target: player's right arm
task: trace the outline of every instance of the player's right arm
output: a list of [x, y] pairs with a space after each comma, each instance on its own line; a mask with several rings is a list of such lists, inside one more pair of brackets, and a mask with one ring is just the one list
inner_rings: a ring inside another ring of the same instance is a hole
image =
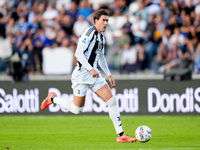
[[90, 72], [92, 76], [97, 78], [99, 77], [99, 73], [89, 64], [84, 54], [84, 53], [89, 46], [89, 45], [94, 33], [91, 33], [88, 37], [88, 34], [85, 34], [88, 32], [88, 28], [81, 36], [79, 39], [78, 45], [75, 53], [75, 56], [80, 63], [89, 71], [90, 71]]
[[75, 56], [80, 63], [88, 70], [91, 71], [93, 68], [88, 62], [84, 54], [84, 53], [89, 46], [91, 38], [91, 36], [88, 36], [86, 35], [87, 31], [87, 29], [81, 36], [79, 39], [79, 40], [75, 54]]

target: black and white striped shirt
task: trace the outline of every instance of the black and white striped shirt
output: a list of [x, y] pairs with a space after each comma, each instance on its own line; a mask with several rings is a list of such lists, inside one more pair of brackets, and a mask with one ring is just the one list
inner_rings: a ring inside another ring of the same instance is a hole
[[85, 30], [79, 39], [79, 40], [75, 55], [78, 61], [78, 65], [80, 68], [83, 67], [90, 71], [92, 69], [98, 70], [97, 65], [98, 67], [98, 62], [100, 66], [107, 75], [110, 75], [110, 71], [109, 70], [106, 62], [104, 57], [105, 47], [106, 41], [103, 33], [99, 34], [96, 29], [95, 26], [91, 26], [91, 27]]

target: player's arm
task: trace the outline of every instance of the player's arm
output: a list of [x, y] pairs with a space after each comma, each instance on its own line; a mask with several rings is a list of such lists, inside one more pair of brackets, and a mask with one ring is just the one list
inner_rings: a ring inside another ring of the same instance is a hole
[[109, 79], [109, 81], [111, 85], [111, 87], [115, 87], [115, 80], [113, 78], [109, 69], [106, 61], [104, 55], [104, 49], [103, 49], [100, 54], [99, 65], [108, 77]]
[[97, 78], [99, 77], [99, 73], [94, 69], [93, 68], [88, 62], [86, 59], [85, 54], [84, 56], [84, 52], [88, 47], [90, 43], [91, 37], [93, 36], [92, 33], [89, 37], [84, 34], [86, 33], [83, 33], [81, 37], [80, 36], [78, 44], [75, 54], [75, 56], [80, 63], [92, 74], [92, 76]]
[[79, 39], [79, 40], [75, 54], [75, 56], [80, 63], [88, 70], [89, 70], [89, 71], [93, 69], [93, 68], [88, 62], [86, 59], [85, 54], [84, 56], [84, 52], [88, 47], [90, 43], [91, 37], [86, 36], [84, 32]]

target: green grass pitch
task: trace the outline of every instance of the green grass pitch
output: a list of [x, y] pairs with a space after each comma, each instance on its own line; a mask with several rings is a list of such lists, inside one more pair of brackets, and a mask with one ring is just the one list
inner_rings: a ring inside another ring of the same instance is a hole
[[116, 143], [116, 134], [112, 123], [108, 115], [102, 116], [90, 116], [81, 115], [77, 116], [73, 115], [70, 116], [65, 115], [61, 116], [0, 116], [0, 150], [8, 150], [6, 149], [15, 150], [80, 150], [84, 149], [93, 150], [115, 149], [122, 150], [132, 149], [139, 150], [185, 150], [200, 149], [200, 116], [126, 116], [122, 115], [123, 128], [126, 134], [133, 137], [136, 128], [141, 125], [148, 125], [152, 130], [152, 139], [146, 143], [134, 142], [136, 143]]

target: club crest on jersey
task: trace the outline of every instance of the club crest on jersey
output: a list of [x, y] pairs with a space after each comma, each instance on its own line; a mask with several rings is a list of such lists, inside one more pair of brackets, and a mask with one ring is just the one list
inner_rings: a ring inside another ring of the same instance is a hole
[[86, 42], [86, 38], [83, 38], [85, 39], [81, 41], [85, 44]]
[[98, 47], [96, 51], [96, 52], [98, 55], [103, 48], [103, 44], [104, 43], [98, 42]]

